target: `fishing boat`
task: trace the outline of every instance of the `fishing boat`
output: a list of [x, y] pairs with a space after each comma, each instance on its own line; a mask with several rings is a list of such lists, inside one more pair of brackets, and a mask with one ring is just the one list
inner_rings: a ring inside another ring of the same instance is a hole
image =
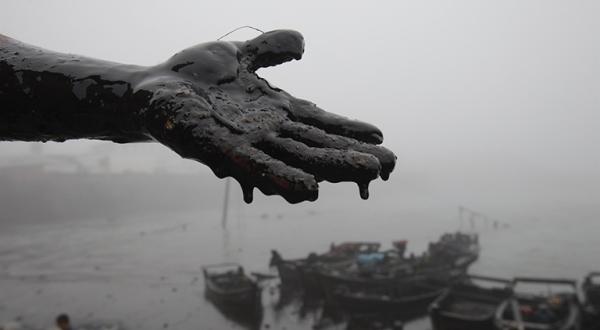
[[472, 275], [468, 275], [463, 280], [458, 282], [447, 290], [430, 305], [429, 312], [433, 330], [483, 330], [494, 329], [494, 323], [496, 311], [501, 304], [511, 296], [511, 281], [509, 280], [484, 276]]
[[428, 254], [435, 260], [440, 261], [455, 262], [461, 258], [465, 262], [472, 263], [478, 259], [480, 250], [479, 239], [477, 233], [469, 233], [457, 232], [455, 233], [445, 233], [435, 242], [430, 242], [428, 249]]
[[[433, 280], [450, 282], [466, 274], [468, 267], [478, 258], [477, 236], [459, 233], [443, 235], [438, 242], [433, 243], [434, 248], [418, 257], [412, 255], [408, 257], [404, 256], [407, 242], [403, 240], [393, 242], [394, 249], [379, 252], [380, 244], [371, 242], [349, 242], [331, 246], [329, 252], [319, 255], [312, 253], [305, 259], [286, 260], [276, 251], [272, 251], [270, 266], [277, 267], [283, 286], [300, 288], [330, 296], [337, 286], [356, 287], [379, 287], [402, 286], [404, 282], [413, 283], [418, 280]], [[444, 247], [453, 252], [451, 256], [441, 253]]]
[[404, 320], [408, 320], [414, 317], [425, 315], [429, 304], [442, 294], [445, 289], [445, 284], [432, 281], [416, 281], [409, 285], [396, 286], [373, 288], [353, 288], [342, 286], [335, 289], [334, 294], [335, 303], [344, 310], [352, 314], [376, 314], [385, 317], [393, 316]]
[[[511, 286], [513, 294], [499, 306], [496, 312], [495, 321], [496, 328], [500, 330], [577, 330], [581, 329], [582, 316], [577, 291], [577, 281], [566, 279], [524, 278], [515, 278]], [[517, 289], [517, 285], [534, 286], [543, 286], [547, 292], [538, 292], [532, 293]], [[558, 291], [552, 287], [561, 287]], [[563, 290], [566, 286], [569, 290]]]
[[278, 251], [272, 249], [271, 254], [270, 267], [276, 267], [279, 275], [280, 280], [283, 286], [288, 287], [301, 287], [303, 282], [303, 273], [304, 269], [308, 264], [306, 259], [293, 259], [287, 260], [282, 257]]
[[261, 304], [261, 292], [256, 282], [245, 274], [243, 267], [237, 264], [231, 263], [225, 263], [221, 264], [204, 266], [203, 270], [205, 282], [205, 294], [213, 301], [225, 305], [233, 307], [247, 308], [249, 307], [254, 308]]
[[345, 242], [337, 245], [332, 244], [328, 252], [322, 254], [310, 253], [306, 258], [294, 259], [284, 259], [278, 251], [272, 249], [271, 254], [270, 266], [277, 268], [282, 285], [289, 287], [303, 288], [308, 289], [318, 289], [319, 286], [314, 273], [314, 269], [325, 264], [336, 264], [345, 263], [362, 253], [376, 253], [380, 247], [380, 243], [372, 242]]
[[338, 287], [342, 286], [352, 288], [382, 288], [409, 286], [415, 283], [430, 280], [441, 282], [450, 283], [466, 274], [468, 268], [468, 264], [462, 264], [458, 266], [451, 264], [433, 262], [426, 257], [421, 257], [412, 259], [384, 259], [380, 264], [372, 264], [365, 267], [355, 262], [343, 264], [331, 265], [314, 269], [314, 271], [322, 288], [327, 294], [334, 291]]

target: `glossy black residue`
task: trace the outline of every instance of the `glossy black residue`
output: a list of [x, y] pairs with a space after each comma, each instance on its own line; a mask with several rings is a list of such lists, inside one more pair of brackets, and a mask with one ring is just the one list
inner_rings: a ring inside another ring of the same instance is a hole
[[182, 156], [197, 160], [209, 166], [219, 178], [233, 176], [242, 186], [245, 202], [252, 202], [254, 187], [268, 195], [279, 194], [291, 203], [318, 199], [318, 181], [325, 180], [332, 182], [352, 181], [357, 183], [363, 200], [369, 197], [368, 184], [379, 176], [386, 180], [394, 167], [396, 157], [388, 150], [378, 145], [383, 141], [383, 134], [374, 126], [326, 112], [310, 102], [296, 98], [282, 90], [273, 87], [255, 73], [257, 69], [301, 58], [304, 48], [303, 38], [297, 31], [275, 30], [245, 42], [213, 42], [201, 44], [179, 52], [162, 64], [149, 67], [126, 65], [43, 50], [0, 35], [0, 140], [42, 141], [86, 138], [110, 140], [118, 143], [151, 141], [163, 143]]

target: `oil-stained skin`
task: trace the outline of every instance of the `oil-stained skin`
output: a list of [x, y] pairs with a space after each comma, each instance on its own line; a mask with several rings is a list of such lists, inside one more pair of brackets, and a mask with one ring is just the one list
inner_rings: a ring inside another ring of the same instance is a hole
[[284, 91], [274, 87], [255, 73], [257, 69], [301, 58], [304, 48], [304, 40], [300, 33], [288, 30], [278, 30], [265, 33], [247, 42], [209, 42], [183, 50], [161, 64], [149, 67], [126, 65], [44, 50], [0, 35], [0, 140], [15, 141], [60, 141], [83, 138], [108, 140], [120, 143], [151, 141], [163, 143], [183, 157], [197, 160], [209, 166], [218, 177], [232, 176], [241, 184], [246, 202], [251, 202], [254, 186], [267, 195], [279, 194], [292, 203], [318, 199], [318, 181], [325, 180], [332, 182], [353, 181], [359, 185], [361, 198], [368, 199], [368, 183], [380, 176], [386, 180], [394, 167], [396, 158], [392, 152], [378, 145], [383, 139], [381, 131], [370, 124], [352, 120], [324, 111], [311, 102], [296, 98]]

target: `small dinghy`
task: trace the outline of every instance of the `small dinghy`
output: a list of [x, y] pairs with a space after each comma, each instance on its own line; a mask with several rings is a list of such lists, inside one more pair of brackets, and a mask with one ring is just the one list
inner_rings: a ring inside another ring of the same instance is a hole
[[260, 290], [256, 282], [246, 275], [242, 266], [231, 263], [204, 266], [203, 270], [205, 281], [205, 292], [208, 297], [218, 303], [230, 306], [247, 307], [255, 307], [261, 304], [260, 299]]

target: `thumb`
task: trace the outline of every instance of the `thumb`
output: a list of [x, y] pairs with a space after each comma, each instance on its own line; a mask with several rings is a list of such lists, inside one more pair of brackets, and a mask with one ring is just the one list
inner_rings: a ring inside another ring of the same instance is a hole
[[300, 60], [304, 51], [304, 41], [303, 37], [299, 32], [291, 30], [273, 30], [275, 31], [266, 32], [255, 38], [247, 41], [242, 44], [241, 49], [243, 58], [247, 61], [247, 69], [252, 72], [256, 71], [258, 68], [274, 66], [295, 59]]

